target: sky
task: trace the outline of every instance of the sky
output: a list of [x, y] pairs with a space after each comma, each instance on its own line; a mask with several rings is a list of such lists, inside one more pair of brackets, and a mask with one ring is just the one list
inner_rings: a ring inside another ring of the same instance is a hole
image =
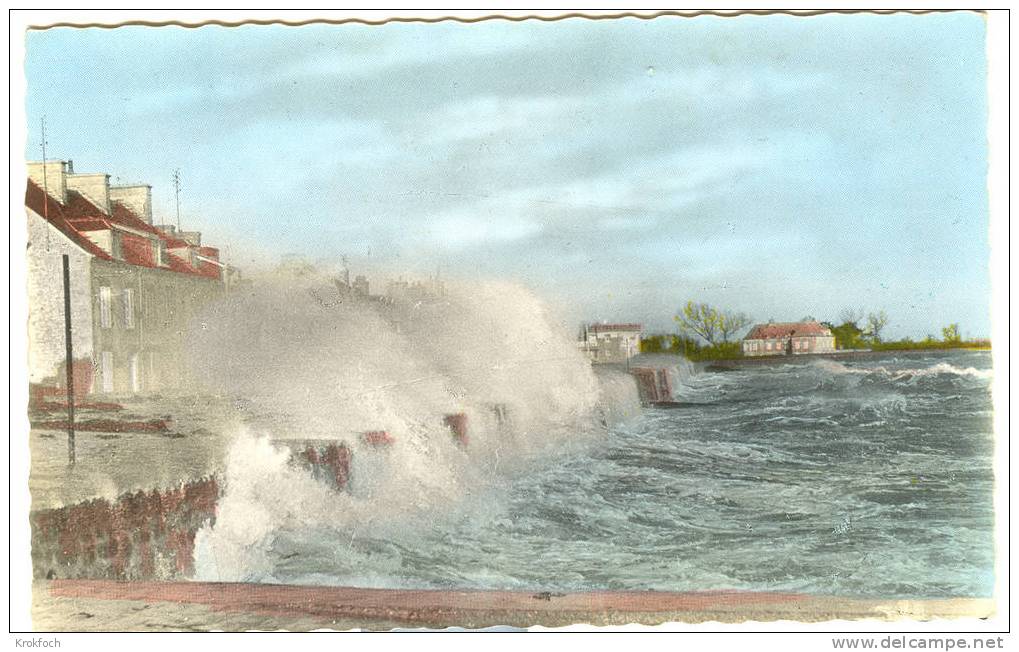
[[970, 337], [990, 336], [989, 307], [985, 25], [978, 13], [922, 15], [761, 16], [461, 23], [309, 26], [63, 28], [28, 32], [26, 43], [28, 160], [40, 160], [40, 123], [45, 114], [48, 158], [73, 159], [76, 172], [108, 172], [114, 183], [151, 183], [157, 221], [173, 222], [172, 170], [181, 169], [181, 220], [240, 267], [256, 270], [294, 252], [328, 264], [348, 256], [352, 273], [366, 273], [376, 291], [395, 276], [517, 280], [544, 297], [564, 321], [640, 321], [651, 331], [674, 331], [672, 317], [688, 299], [746, 312], [756, 320], [834, 319], [846, 308], [888, 312], [887, 337], [938, 335], [953, 321]]

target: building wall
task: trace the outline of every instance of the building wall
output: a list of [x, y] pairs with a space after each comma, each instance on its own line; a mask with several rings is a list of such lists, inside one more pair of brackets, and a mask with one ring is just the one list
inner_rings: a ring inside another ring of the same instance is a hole
[[[778, 339], [742, 340], [742, 350], [744, 355], [752, 357], [775, 355], [786, 355], [788, 351], [789, 338], [780, 338]], [[806, 337], [793, 337], [791, 354], [796, 355], [835, 352], [834, 336], [810, 336]]]
[[[204, 306], [224, 294], [226, 286], [219, 280], [107, 261], [95, 260], [93, 264], [91, 282], [92, 328], [95, 336], [94, 347], [97, 370], [95, 392], [119, 395], [135, 393], [170, 392], [181, 389], [186, 381], [183, 357], [184, 347], [193, 319]], [[108, 326], [103, 324], [103, 288], [109, 288], [110, 309]], [[128, 292], [133, 316], [133, 324], [128, 315]]]
[[596, 333], [592, 330], [588, 330], [586, 342], [581, 343], [580, 349], [585, 352], [592, 361], [598, 363], [620, 363], [640, 353], [640, 332], [617, 332], [609, 331]]
[[75, 360], [92, 358], [91, 270], [92, 258], [33, 211], [27, 209], [28, 235], [27, 264], [28, 288], [28, 355], [29, 383], [63, 382], [62, 374], [65, 354], [62, 254], [69, 254], [71, 290], [72, 342]]
[[836, 349], [835, 344], [835, 336], [824, 336], [813, 338], [813, 346], [812, 353], [828, 353], [835, 352]]

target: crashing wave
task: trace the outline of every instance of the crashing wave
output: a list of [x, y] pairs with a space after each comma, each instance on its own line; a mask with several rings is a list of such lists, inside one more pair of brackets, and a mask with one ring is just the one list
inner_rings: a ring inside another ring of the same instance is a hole
[[[298, 524], [332, 529], [337, 537], [397, 539], [404, 533], [458, 509], [466, 497], [496, 487], [507, 477], [530, 468], [536, 462], [597, 441], [609, 425], [640, 411], [634, 383], [619, 372], [595, 372], [565, 330], [551, 319], [542, 303], [525, 289], [500, 282], [455, 286], [439, 301], [400, 304], [381, 300], [332, 301], [328, 284], [313, 280], [302, 283], [269, 282], [229, 297], [199, 317], [191, 353], [195, 381], [214, 393], [250, 398], [261, 410], [286, 416], [287, 432], [277, 423], [271, 439], [242, 430], [228, 455], [223, 494], [215, 525], [197, 538], [198, 576], [204, 579], [270, 581], [274, 559], [271, 550], [278, 534]], [[304, 441], [342, 441], [353, 450], [348, 491], [341, 495], [314, 481], [311, 474], [288, 462], [291, 449]], [[458, 415], [468, 424], [469, 444], [452, 436], [449, 415]]]

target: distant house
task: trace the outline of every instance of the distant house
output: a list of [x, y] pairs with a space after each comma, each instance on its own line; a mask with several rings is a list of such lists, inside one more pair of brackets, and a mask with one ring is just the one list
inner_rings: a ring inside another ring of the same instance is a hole
[[643, 329], [642, 324], [632, 323], [601, 324], [583, 325], [578, 348], [586, 354], [595, 363], [621, 363], [640, 353], [641, 334]]
[[771, 322], [755, 325], [744, 338], [742, 342], [742, 351], [745, 356], [791, 355], [830, 353], [835, 351], [835, 339], [830, 329], [815, 321], [785, 323]]

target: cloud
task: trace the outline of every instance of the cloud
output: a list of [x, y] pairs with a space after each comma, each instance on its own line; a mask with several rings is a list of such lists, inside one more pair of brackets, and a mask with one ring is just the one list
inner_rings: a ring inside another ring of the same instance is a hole
[[[765, 17], [459, 24], [174, 30], [166, 29], [56, 30], [30, 35], [28, 57], [30, 127], [46, 112], [54, 150], [80, 166], [153, 182], [157, 204], [165, 199], [171, 169], [184, 167], [188, 189], [182, 200], [224, 238], [325, 257], [356, 252], [379, 269], [409, 265], [522, 278], [583, 314], [629, 311], [643, 321], [675, 297], [700, 292], [780, 316], [803, 311], [804, 303], [831, 304], [853, 295], [880, 297], [885, 308], [910, 301], [934, 277], [986, 297], [986, 166], [983, 23], [976, 15], [948, 14], [923, 16]], [[891, 289], [877, 289], [888, 274], [903, 281]], [[793, 292], [773, 292], [793, 280]], [[986, 324], [986, 316], [956, 319]]]

